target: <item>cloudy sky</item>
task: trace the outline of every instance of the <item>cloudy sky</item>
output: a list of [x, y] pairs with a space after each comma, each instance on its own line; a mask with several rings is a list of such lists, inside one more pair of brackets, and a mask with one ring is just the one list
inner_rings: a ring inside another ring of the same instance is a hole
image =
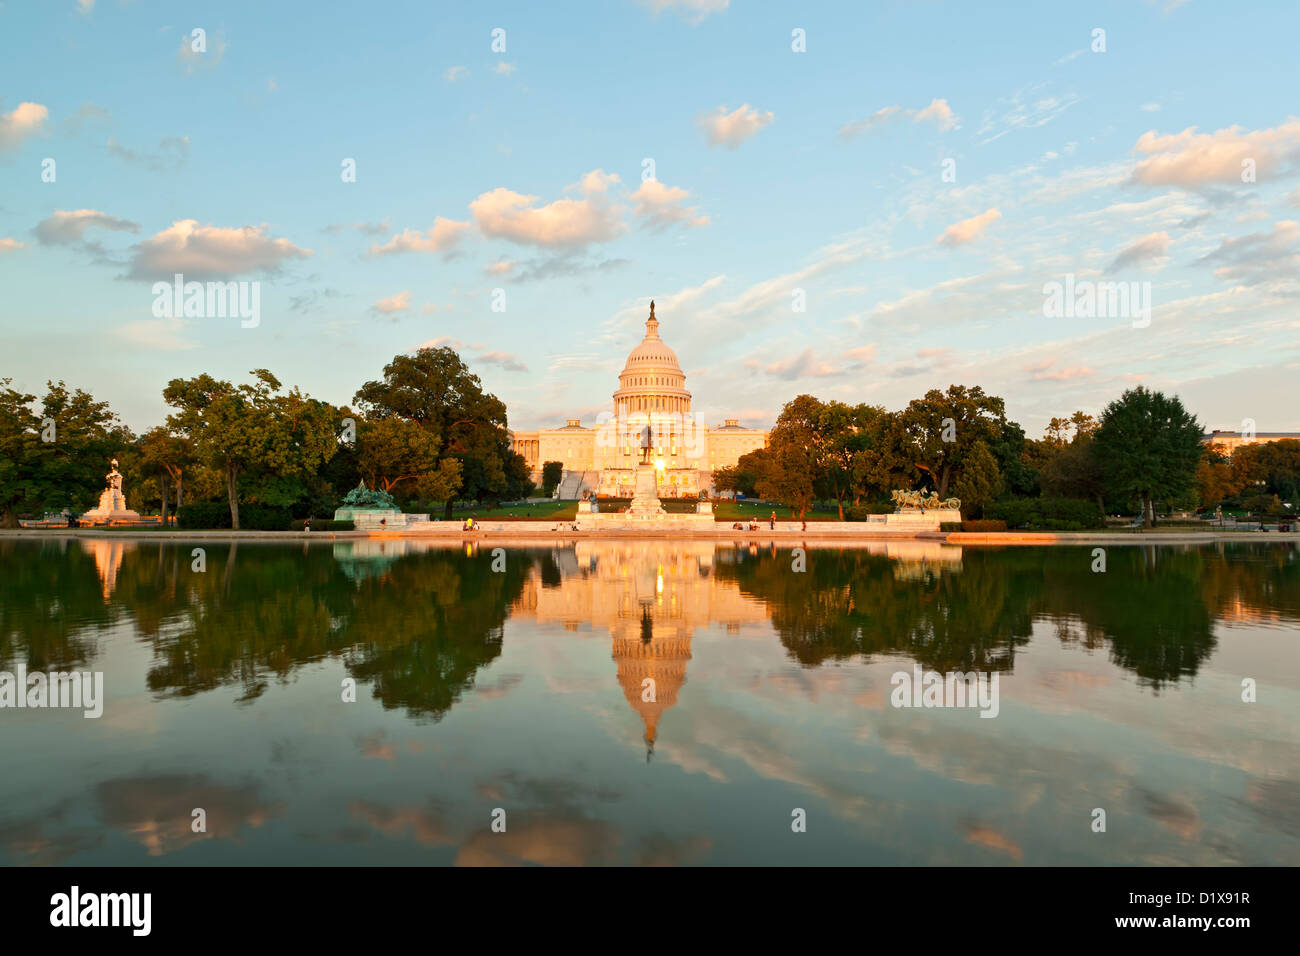
[[[5, 0], [0, 6], [0, 374], [37, 393], [50, 377], [92, 390], [141, 430], [166, 414], [159, 394], [169, 378], [206, 373], [240, 379], [259, 366], [319, 397], [343, 404], [395, 354], [430, 342], [454, 344], [523, 429], [602, 412], [654, 297], [664, 339], [677, 350], [703, 418], [766, 426], [796, 393], [897, 406], [933, 387], [975, 383], [1007, 398], [1009, 413], [1036, 436], [1050, 416], [1100, 407], [1136, 382], [1179, 393], [1207, 427], [1300, 429], [1300, 71], [1294, 54], [1300, 11], [1295, 3], [1226, 4], [1197, 0], [998, 4], [911, 1], [784, 4], [754, 0], [607, 0], [585, 3], [165, 3], [160, 0]], [[235, 318], [155, 317], [153, 283], [179, 272], [194, 280], [260, 281], [261, 322], [252, 329]], [[1152, 316], [1045, 316], [1046, 285], [1071, 282], [1151, 283]]]

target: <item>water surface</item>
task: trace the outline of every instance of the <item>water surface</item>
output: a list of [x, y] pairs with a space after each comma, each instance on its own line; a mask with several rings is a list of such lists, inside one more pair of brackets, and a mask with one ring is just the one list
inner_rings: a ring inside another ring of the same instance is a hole
[[[913, 542], [808, 550], [803, 560], [786, 547], [641, 540], [505, 547], [372, 540], [280, 544], [53, 538], [0, 540], [0, 669], [103, 671], [107, 702], [98, 721], [71, 710], [0, 709], [0, 862], [8, 864], [1300, 864], [1300, 559], [1293, 545], [1240, 544], [1108, 548], [1106, 572], [1094, 573], [1092, 548], [963, 548]], [[997, 674], [1000, 710], [891, 707], [891, 675], [915, 669]], [[1106, 810], [1106, 833], [1092, 832], [1093, 809]], [[193, 809], [206, 811], [207, 832], [193, 832]], [[1245, 678], [1256, 681], [1257, 701], [1242, 702]], [[794, 810], [806, 813], [806, 833], [791, 832]], [[205, 548], [206, 570], [194, 571], [193, 547]], [[356, 702], [342, 700], [345, 680], [356, 681]], [[505, 810], [505, 833], [491, 830], [496, 809]]]

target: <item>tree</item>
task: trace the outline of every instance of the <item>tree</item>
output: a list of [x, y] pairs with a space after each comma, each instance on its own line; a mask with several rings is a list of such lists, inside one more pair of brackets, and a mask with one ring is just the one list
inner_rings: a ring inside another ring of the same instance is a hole
[[1002, 482], [1002, 476], [992, 452], [983, 441], [977, 441], [971, 450], [955, 484], [955, 491], [962, 504], [962, 510], [968, 517], [975, 518], [981, 516], [986, 505], [992, 502], [998, 493]]
[[1294, 504], [1300, 501], [1300, 440], [1285, 439], [1277, 441], [1243, 445], [1236, 450], [1232, 460], [1232, 470], [1236, 479], [1242, 487], [1253, 485], [1261, 486], [1264, 491]]
[[729, 491], [750, 497], [757, 497], [757, 483], [760, 476], [758, 468], [748, 458], [758, 452], [752, 452], [740, 457], [736, 465], [717, 469], [712, 474], [713, 487], [715, 492]]
[[297, 493], [285, 484], [300, 476], [310, 476], [337, 451], [337, 411], [331, 406], [302, 394], [298, 389], [280, 395], [281, 383], [266, 369], [253, 370], [254, 384], [236, 386], [205, 374], [192, 379], [173, 379], [164, 390], [164, 400], [179, 411], [168, 418], [168, 426], [192, 440], [197, 455], [223, 475], [234, 530], [239, 528], [240, 481], [260, 483], [259, 497], [272, 503], [288, 503]]
[[884, 407], [861, 404], [853, 406], [833, 400], [822, 404], [815, 423], [819, 451], [820, 491], [827, 497], [836, 500], [839, 518], [842, 522], [844, 502], [856, 498], [858, 485], [854, 466], [855, 456], [866, 448], [869, 441], [868, 426], [875, 419], [885, 414]]
[[562, 461], [548, 461], [543, 464], [542, 475], [542, 488], [543, 496], [549, 498], [553, 496], [556, 488], [562, 479], [563, 465]]
[[770, 433], [765, 455], [757, 460], [763, 467], [756, 487], [760, 496], [782, 502], [801, 519], [812, 505], [816, 485], [824, 476], [823, 448], [819, 425], [824, 407], [815, 397], [804, 394], [785, 404]]
[[444, 501], [453, 494], [460, 483], [460, 465], [456, 459], [438, 459], [439, 441], [435, 434], [411, 420], [399, 418], [360, 421], [357, 431], [357, 462], [359, 471], [371, 487], [391, 493], [397, 485], [404, 483], [422, 499]]
[[1144, 523], [1148, 528], [1154, 524], [1153, 500], [1188, 494], [1194, 489], [1197, 466], [1203, 458], [1202, 427], [1195, 417], [1186, 411], [1178, 398], [1137, 386], [1106, 406], [1095, 438], [1096, 450], [1106, 485], [1114, 494], [1140, 498]]
[[36, 495], [42, 476], [41, 464], [43, 460], [40, 437], [41, 420], [29, 406], [36, 400], [36, 395], [19, 392], [11, 387], [12, 378], [0, 379], [0, 511], [0, 526], [7, 528], [19, 528], [18, 510]]
[[1082, 437], [1076, 436], [1073, 441], [1058, 450], [1041, 469], [1041, 488], [1044, 496], [1091, 500], [1096, 501], [1101, 512], [1105, 513], [1104, 498], [1105, 484], [1101, 463], [1097, 457], [1096, 444], [1091, 434], [1085, 432]]
[[920, 474], [914, 463], [905, 424], [900, 413], [885, 412], [868, 419], [860, 434], [861, 446], [853, 455], [853, 469], [856, 505], [864, 496], [876, 500], [886, 500], [894, 489], [910, 489]]
[[10, 379], [0, 379], [0, 526], [17, 528], [19, 511], [63, 508], [80, 511], [95, 502], [105, 486], [104, 479], [110, 458], [124, 453], [134, 439], [129, 430], [122, 426], [106, 402], [100, 402], [81, 389], [69, 390], [64, 382], [48, 382], [39, 414], [31, 408], [37, 397], [13, 390]]
[[[916, 468], [927, 474], [938, 494], [946, 498], [949, 484], [957, 477], [964, 462], [977, 442], [983, 441], [990, 450], [1008, 441], [1004, 399], [986, 394], [979, 386], [972, 387], [952, 385], [946, 393], [931, 389], [922, 399], [914, 399], [901, 414]], [[1021, 448], [1012, 440], [1008, 449], [1018, 458]], [[1019, 436], [1019, 444], [1023, 445], [1023, 432]]]
[[138, 445], [140, 464], [143, 472], [155, 476], [159, 481], [161, 496], [161, 515], [163, 525], [167, 524], [169, 483], [175, 486], [175, 506], [178, 513], [183, 501], [183, 482], [185, 471], [194, 463], [194, 453], [191, 444], [187, 439], [171, 433], [166, 427], [158, 426], [143, 434]]
[[385, 368], [383, 380], [366, 382], [353, 397], [368, 419], [398, 417], [416, 422], [438, 437], [441, 458], [455, 458], [460, 464], [461, 484], [445, 502], [445, 518], [450, 519], [455, 498], [488, 500], [517, 496], [528, 473], [522, 458], [510, 450], [505, 403], [482, 390], [479, 376], [472, 374], [454, 350], [448, 347], [422, 348], [412, 354], [397, 355]]

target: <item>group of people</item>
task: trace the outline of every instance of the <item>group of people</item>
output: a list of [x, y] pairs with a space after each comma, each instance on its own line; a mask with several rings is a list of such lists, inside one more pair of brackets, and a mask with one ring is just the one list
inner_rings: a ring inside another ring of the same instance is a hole
[[[733, 530], [740, 530], [759, 531], [759, 524], [756, 518], [750, 518], [747, 529], [743, 522], [738, 521], [733, 524]], [[769, 519], [769, 528], [774, 531], [776, 518], [775, 512], [771, 512]], [[803, 528], [806, 530], [806, 521]]]

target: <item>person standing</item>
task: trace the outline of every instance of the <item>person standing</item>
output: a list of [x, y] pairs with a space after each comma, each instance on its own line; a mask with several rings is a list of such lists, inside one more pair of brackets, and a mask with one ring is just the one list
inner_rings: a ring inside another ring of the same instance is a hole
[[770, 530], [775, 530], [775, 520], [776, 516], [774, 511], [772, 511], [769, 520]]

